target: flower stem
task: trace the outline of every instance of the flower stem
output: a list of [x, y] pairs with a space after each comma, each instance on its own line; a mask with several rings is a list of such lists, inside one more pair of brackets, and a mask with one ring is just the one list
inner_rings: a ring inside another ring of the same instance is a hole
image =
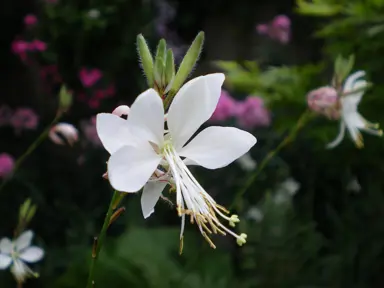
[[[37, 147], [46, 139], [50, 131], [51, 127], [55, 125], [59, 120], [61, 118], [62, 114], [61, 112], [57, 112], [55, 117], [52, 121], [44, 130], [39, 136], [28, 148], [16, 161], [13, 170], [13, 174], [15, 174], [18, 169], [29, 155], [33, 152], [34, 152]], [[9, 177], [4, 179], [0, 186], [0, 193], [6, 185], [12, 177]]]
[[111, 218], [113, 214], [113, 207], [115, 203], [116, 199], [119, 195], [119, 192], [115, 191], [112, 198], [106, 215], [104, 221], [99, 237], [95, 237], [95, 239], [92, 251], [92, 260], [90, 266], [88, 279], [87, 286], [85, 287], [89, 288], [94, 287], [94, 271], [96, 263], [97, 260], [105, 238], [106, 237], [106, 233], [110, 223]]
[[235, 198], [230, 208], [234, 208], [235, 207], [240, 210], [242, 197], [249, 188], [254, 182], [265, 167], [274, 157], [280, 150], [293, 141], [296, 137], [301, 128], [305, 125], [310, 118], [311, 114], [307, 109], [300, 117], [295, 126], [291, 129], [289, 133], [275, 149], [268, 153], [258, 166], [255, 172], [251, 175], [249, 177], [245, 183], [241, 188], [236, 194]]

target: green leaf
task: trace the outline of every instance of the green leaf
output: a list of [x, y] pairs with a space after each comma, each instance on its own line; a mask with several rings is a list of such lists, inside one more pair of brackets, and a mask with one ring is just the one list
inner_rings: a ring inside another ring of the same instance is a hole
[[342, 10], [342, 6], [340, 5], [335, 4], [327, 3], [321, 0], [316, 0], [309, 2], [306, 0], [297, 0], [297, 4], [298, 6], [297, 11], [302, 14], [317, 16], [325, 17], [328, 16], [333, 16], [339, 14]]

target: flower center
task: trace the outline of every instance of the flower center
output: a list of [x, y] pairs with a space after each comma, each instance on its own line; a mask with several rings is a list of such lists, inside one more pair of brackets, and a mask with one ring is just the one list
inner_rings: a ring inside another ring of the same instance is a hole
[[176, 198], [178, 215], [182, 218], [180, 238], [180, 252], [181, 254], [185, 220], [185, 216], [189, 216], [191, 224], [196, 223], [201, 233], [213, 249], [216, 248], [209, 235], [216, 234], [226, 235], [228, 233], [237, 239], [237, 242], [240, 246], [246, 243], [246, 234], [242, 234], [238, 235], [221, 223], [220, 219], [228, 221], [230, 226], [234, 227], [240, 221], [237, 215], [228, 216], [229, 212], [226, 208], [216, 203], [213, 199], [202, 187], [194, 177], [178, 154], [175, 150], [171, 142], [166, 140], [161, 150], [164, 157], [170, 168], [176, 188]]

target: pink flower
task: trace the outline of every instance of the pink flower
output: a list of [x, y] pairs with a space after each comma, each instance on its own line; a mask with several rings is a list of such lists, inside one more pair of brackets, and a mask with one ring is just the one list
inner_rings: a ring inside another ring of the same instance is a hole
[[260, 24], [256, 26], [256, 29], [259, 34], [264, 35], [262, 34], [267, 34], [269, 29], [268, 25], [264, 24]]
[[85, 137], [89, 142], [95, 146], [101, 146], [101, 142], [98, 136], [96, 129], [96, 117], [94, 116], [89, 120], [83, 120], [81, 124], [81, 128], [83, 133]]
[[223, 121], [227, 120], [232, 117], [236, 114], [237, 106], [238, 105], [236, 100], [232, 98], [228, 92], [224, 90], [222, 90], [219, 100], [218, 104], [216, 107], [216, 109], [210, 119], [213, 121]]
[[36, 24], [37, 22], [38, 21], [36, 16], [32, 14], [29, 14], [24, 17], [24, 22], [26, 26], [32, 26]]
[[23, 54], [27, 51], [29, 47], [29, 43], [23, 40], [14, 40], [11, 45], [11, 49], [14, 54]]
[[86, 68], [82, 68], [79, 73], [79, 77], [84, 87], [92, 87], [97, 81], [101, 79], [102, 75], [102, 73], [99, 69], [95, 69], [87, 70]]
[[5, 105], [4, 105], [0, 107], [0, 126], [4, 126], [9, 124], [12, 116], [12, 109]]
[[309, 108], [313, 111], [317, 113], [325, 116], [330, 119], [334, 119], [335, 120], [340, 118], [340, 112], [337, 106], [339, 99], [337, 92], [334, 88], [330, 87], [323, 87], [310, 91], [307, 96], [307, 101]]
[[13, 157], [6, 153], [1, 153], [0, 156], [0, 178], [5, 178], [11, 175], [12, 172], [15, 164]]
[[256, 29], [258, 33], [262, 35], [266, 34], [272, 39], [278, 41], [283, 44], [287, 44], [290, 40], [291, 28], [291, 22], [289, 18], [287, 16], [283, 15], [278, 15], [268, 24], [260, 24], [256, 26]]
[[10, 120], [11, 127], [12, 125], [18, 134], [21, 130], [26, 129], [32, 130], [37, 128], [38, 122], [38, 117], [34, 111], [32, 109], [28, 108], [18, 108], [13, 115]]
[[30, 44], [30, 50], [40, 51], [41, 52], [46, 50], [47, 48], [47, 47], [46, 43], [40, 40], [37, 39], [33, 40]]
[[270, 126], [271, 119], [269, 111], [264, 107], [264, 103], [262, 98], [255, 96], [248, 96], [244, 101], [238, 104], [237, 115], [237, 119], [240, 126], [244, 128], [251, 129], [257, 127]]
[[60, 123], [51, 128], [51, 129], [49, 133], [49, 138], [56, 144], [60, 145], [64, 145], [68, 143], [72, 147], [74, 143], [78, 141], [78, 131], [72, 124], [64, 123]]

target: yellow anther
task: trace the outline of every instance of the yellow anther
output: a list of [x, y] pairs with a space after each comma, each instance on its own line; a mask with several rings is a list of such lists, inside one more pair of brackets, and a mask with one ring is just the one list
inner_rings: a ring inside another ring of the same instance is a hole
[[211, 248], [216, 249], [216, 247], [212, 241], [207, 235], [207, 234], [203, 232], [202, 234], [203, 236], [209, 244]]
[[383, 136], [383, 130], [379, 130], [378, 133], [379, 136]]
[[247, 234], [243, 233], [241, 233], [239, 237], [236, 241], [239, 246], [241, 246], [245, 244], [246, 242]]
[[179, 253], [181, 255], [183, 251], [183, 242], [184, 236], [181, 236], [180, 240]]
[[232, 215], [230, 218], [229, 222], [229, 226], [234, 227], [237, 225], [235, 224], [240, 222], [239, 216], [238, 218], [238, 215]]

